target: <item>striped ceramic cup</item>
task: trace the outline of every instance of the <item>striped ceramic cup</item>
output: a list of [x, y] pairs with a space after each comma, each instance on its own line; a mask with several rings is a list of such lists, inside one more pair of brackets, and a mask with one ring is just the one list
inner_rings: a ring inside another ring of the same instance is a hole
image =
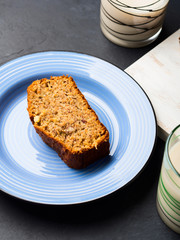
[[155, 40], [158, 36], [161, 31], [166, 9], [168, 4], [168, 0], [133, 0], [101, 0], [100, 15], [100, 23], [101, 29], [105, 36], [110, 40], [116, 44], [127, 47], [135, 48], [144, 46], [149, 44]]
[[157, 207], [159, 214], [164, 222], [172, 229], [178, 233], [180, 234], [180, 126], [179, 124], [172, 132], [168, 138], [166, 142], [164, 156], [160, 175], [158, 187], [157, 198]]

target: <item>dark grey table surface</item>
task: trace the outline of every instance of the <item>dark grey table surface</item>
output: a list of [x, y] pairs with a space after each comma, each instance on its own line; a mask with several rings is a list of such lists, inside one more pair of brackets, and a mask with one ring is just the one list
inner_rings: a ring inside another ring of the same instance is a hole
[[[49, 206], [29, 203], [12, 197], [0, 191], [0, 240], [13, 239], [102, 239], [119, 239], [148, 239], [179, 239], [179, 236], [165, 226], [159, 217], [156, 210], [156, 193], [160, 169], [164, 147], [164, 142], [157, 137], [157, 141], [154, 153], [144, 171], [128, 186], [104, 198], [88, 203], [72, 206]], [[37, 0], [18, 0], [14, 1], [10, 0], [0, 0], [0, 64], [23, 55], [35, 52], [50, 50], [64, 50], [81, 52], [96, 56], [108, 61], [124, 70], [127, 67], [154, 47], [174, 32], [180, 27], [180, 0], [170, 0], [162, 32], [157, 40], [149, 46], [138, 49], [129, 49], [117, 46], [106, 39], [100, 31], [99, 22], [99, 11], [100, 1], [94, 0]]]

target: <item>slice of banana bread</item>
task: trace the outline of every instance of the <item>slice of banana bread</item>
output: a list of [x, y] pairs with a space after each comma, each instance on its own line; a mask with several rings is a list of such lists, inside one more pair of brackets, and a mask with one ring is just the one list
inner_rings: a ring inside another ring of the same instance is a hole
[[109, 154], [109, 133], [105, 126], [99, 121], [98, 117], [94, 111], [90, 106], [84, 96], [77, 87], [77, 86], [72, 77], [64, 76], [59, 76], [57, 77], [52, 77], [49, 79], [44, 78], [44, 79], [34, 81], [27, 89], [28, 110], [30, 118], [35, 128], [36, 132], [40, 135], [44, 142], [54, 149], [65, 163], [72, 168], [79, 169], [87, 167], [88, 165]]

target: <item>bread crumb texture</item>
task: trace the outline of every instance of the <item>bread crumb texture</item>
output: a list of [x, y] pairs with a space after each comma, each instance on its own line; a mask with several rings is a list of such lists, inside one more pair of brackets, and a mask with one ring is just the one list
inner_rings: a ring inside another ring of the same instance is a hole
[[34, 81], [27, 89], [28, 95], [28, 110], [31, 121], [36, 129], [55, 141], [72, 153], [75, 154], [83, 152], [93, 148], [97, 149], [99, 144], [103, 142], [109, 142], [109, 133], [105, 126], [98, 120], [98, 117], [92, 109], [72, 78], [67, 76], [60, 76], [58, 77], [52, 77], [49, 79], [44, 78], [44, 79]]

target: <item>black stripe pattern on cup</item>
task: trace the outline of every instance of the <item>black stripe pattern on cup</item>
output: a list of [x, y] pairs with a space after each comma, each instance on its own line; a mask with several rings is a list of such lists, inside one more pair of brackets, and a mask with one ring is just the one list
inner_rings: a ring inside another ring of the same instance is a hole
[[[100, 18], [101, 24], [107, 32], [113, 36], [124, 41], [136, 42], [140, 41], [144, 41], [158, 32], [161, 28], [163, 22], [167, 4], [162, 7], [158, 9], [154, 9], [149, 7], [155, 7], [153, 6], [163, 0], [154, 1], [152, 4], [145, 6], [136, 7], [138, 6], [133, 6], [133, 10], [134, 9], [142, 12], [138, 15], [128, 11], [131, 7], [119, 1], [109, 0], [105, 1], [101, 1]], [[114, 17], [113, 13], [108, 6], [115, 8], [116, 14]], [[133, 19], [132, 23], [127, 23], [126, 19], [129, 17]], [[119, 18], [118, 20], [117, 16], [118, 11], [119, 12], [118, 16]], [[144, 20], [136, 20], [139, 18]], [[120, 19], [121, 14], [122, 12], [122, 16]], [[149, 11], [149, 16], [147, 13]]]
[[[146, 9], [146, 7], [150, 7], [154, 6], [153, 7], [158, 3], [162, 2], [162, 0], [159, 0], [152, 3], [151, 4], [138, 7], [139, 6], [130, 6], [121, 2], [121, 1], [116, 0], [116, 2], [115, 2], [112, 0], [108, 0], [110, 4], [114, 5], [113, 6], [118, 8], [119, 9], [117, 6], [127, 8], [128, 10], [128, 8], [130, 9], [131, 8], [142, 11], [143, 9], [143, 11], [154, 12], [159, 11], [165, 9], [166, 9], [166, 5], [161, 8], [155, 9]], [[135, 15], [133, 16], [137, 16], [141, 17], [141, 15]]]

